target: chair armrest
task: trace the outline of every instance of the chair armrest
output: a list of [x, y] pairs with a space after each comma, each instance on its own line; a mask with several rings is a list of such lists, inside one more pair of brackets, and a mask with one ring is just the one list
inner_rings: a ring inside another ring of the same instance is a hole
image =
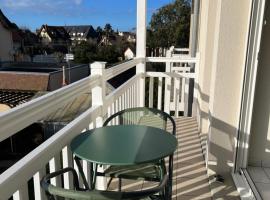
[[[87, 200], [97, 200], [95, 199], [104, 200], [117, 200], [124, 199], [122, 200], [135, 199], [139, 199], [153, 195], [159, 192], [164, 189], [168, 181], [168, 175], [166, 174], [163, 179], [161, 183], [157, 186], [153, 188], [143, 190], [139, 191], [124, 192], [118, 191], [104, 191], [96, 190], [86, 191], [82, 191], [82, 189], [78, 190], [79, 189], [78, 184], [79, 186], [78, 177], [76, 171], [72, 168], [67, 168], [51, 173], [47, 175], [42, 179], [41, 184], [42, 188], [43, 188], [52, 195], [58, 196], [66, 198], [76, 199]], [[66, 189], [59, 187], [51, 185], [48, 181], [52, 178], [67, 172], [72, 172], [74, 179], [75, 190], [70, 189]]]
[[55, 172], [53, 172], [44, 176], [41, 181], [41, 185], [44, 190], [48, 191], [49, 184], [50, 186], [49, 180], [53, 178], [61, 175], [68, 172], [71, 172], [73, 176], [73, 184], [75, 189], [78, 190], [84, 190], [79, 187], [79, 181], [77, 173], [73, 168], [69, 167], [62, 169]]

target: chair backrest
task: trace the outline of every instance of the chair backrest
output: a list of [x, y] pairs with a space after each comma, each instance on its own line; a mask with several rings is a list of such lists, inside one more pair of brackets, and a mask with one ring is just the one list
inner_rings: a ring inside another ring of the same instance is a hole
[[122, 110], [108, 117], [103, 124], [103, 126], [112, 125], [126, 125], [130, 124], [143, 125], [150, 126], [166, 130], [174, 135], [175, 135], [176, 127], [174, 119], [168, 114], [167, 113], [157, 109], [153, 108], [139, 107], [135, 107], [137, 108], [131, 108]]
[[[69, 167], [46, 175], [41, 181], [41, 185], [43, 189], [49, 193], [52, 197], [59, 197], [71, 199], [76, 200], [121, 200], [142, 199], [146, 197], [148, 197], [157, 193], [163, 190], [165, 187], [168, 181], [168, 175], [165, 175], [159, 185], [152, 188], [150, 188], [139, 191], [124, 192], [118, 191], [104, 191], [96, 190], [86, 191], [86, 190], [79, 187], [79, 182], [78, 177], [75, 170], [74, 169]], [[73, 179], [74, 189], [65, 189], [61, 187], [58, 187], [51, 185], [49, 180], [57, 176], [60, 176], [67, 172], [71, 172], [73, 176]]]

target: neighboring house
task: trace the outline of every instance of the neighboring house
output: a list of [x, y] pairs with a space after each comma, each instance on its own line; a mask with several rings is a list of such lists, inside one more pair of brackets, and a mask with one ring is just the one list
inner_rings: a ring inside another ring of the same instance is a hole
[[17, 28], [16, 24], [10, 22], [6, 17], [0, 9], [0, 11], [0, 50], [0, 61], [13, 61], [14, 58], [13, 57], [14, 52], [13, 48], [12, 31]]
[[31, 57], [36, 53], [35, 50], [35, 49], [40, 47], [40, 44], [39, 39], [37, 35], [33, 33], [29, 30], [15, 29], [17, 30], [12, 31], [13, 46], [14, 54], [14, 61], [20, 62], [21, 61], [31, 61]]
[[101, 46], [109, 46], [117, 44], [117, 43], [119, 40], [118, 35], [112, 34], [108, 35], [103, 35], [98, 45]]
[[66, 30], [63, 26], [54, 26], [42, 25], [40, 29], [37, 34], [40, 39], [42, 44], [54, 47], [53, 46], [65, 45], [69, 45], [71, 41], [70, 38], [70, 37]]
[[69, 35], [71, 39], [72, 43], [73, 44], [80, 43], [82, 41], [89, 41], [94, 43], [98, 43], [97, 42], [98, 35], [94, 28], [90, 25], [81, 25], [79, 26], [64, 26], [64, 27], [66, 31]]
[[21, 34], [19, 29], [16, 30], [12, 31], [12, 32], [13, 48], [15, 57], [13, 58], [16, 60], [15, 56], [16, 57], [17, 54], [22, 53], [23, 40], [23, 36]]
[[129, 47], [125, 50], [124, 54], [125, 60], [131, 59], [135, 57], [135, 54], [133, 50]]
[[136, 34], [129, 32], [118, 32], [118, 35], [122, 37], [123, 40], [127, 42], [134, 43], [136, 42]]

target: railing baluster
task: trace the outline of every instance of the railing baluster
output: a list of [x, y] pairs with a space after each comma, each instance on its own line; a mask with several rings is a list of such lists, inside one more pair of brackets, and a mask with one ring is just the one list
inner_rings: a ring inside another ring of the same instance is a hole
[[152, 83], [154, 82], [153, 79], [154, 81], [153, 77], [150, 77], [149, 86], [149, 107], [152, 108], [153, 106], [153, 88], [154, 84]]
[[[58, 154], [56, 154], [49, 162], [49, 167], [50, 173], [54, 172], [60, 169], [61, 167], [60, 159], [60, 155]], [[51, 179], [51, 183], [52, 185], [61, 187], [62, 183], [61, 185], [61, 177], [59, 176]]]
[[[77, 163], [75, 162], [75, 158], [73, 161], [73, 165], [75, 170], [77, 173], [79, 180], [79, 186], [82, 188], [84, 186], [82, 178], [80, 173], [79, 170]], [[82, 166], [82, 163], [80, 159], [79, 161], [81, 164]]]
[[170, 99], [171, 93], [170, 95], [171, 87], [171, 78], [165, 78], [165, 84], [164, 99], [164, 111], [168, 113], [170, 113], [170, 105], [171, 107]]
[[186, 78], [183, 78], [184, 82], [183, 87], [183, 92], [182, 96], [183, 95], [184, 111], [184, 116], [188, 116], [188, 111], [189, 95], [189, 85], [190, 79]]
[[157, 107], [160, 111], [161, 110], [162, 96], [162, 79], [160, 76], [158, 79], [158, 96], [157, 94], [158, 98], [158, 103]]
[[90, 166], [88, 161], [84, 160], [82, 160], [82, 166], [85, 177], [88, 184], [89, 186], [90, 184], [91, 179], [90, 170]]
[[13, 200], [29, 200], [28, 186], [27, 182], [19, 188], [18, 191], [16, 191], [13, 195]]
[[[116, 99], [115, 104], [115, 113], [119, 111], [119, 110], [118, 107], [119, 109], [118, 104], [118, 99]], [[118, 118], [114, 118], [117, 119], [115, 121], [116, 125], [119, 124], [119, 119]]]
[[[112, 116], [115, 112], [115, 102], [113, 102], [111, 106], [112, 110]], [[111, 125], [115, 125], [116, 121], [115, 123], [115, 117], [112, 121]]]
[[128, 89], [127, 92], [127, 107], [130, 108], [130, 94]]
[[[73, 167], [73, 157], [72, 153], [70, 149], [70, 146], [69, 145], [65, 147], [62, 150], [63, 166], [63, 168], [69, 167]], [[65, 173], [63, 176], [64, 184], [64, 188], [69, 189], [73, 189], [73, 177], [71, 173]]]
[[174, 82], [175, 86], [174, 84], [175, 88], [175, 117], [178, 117], [179, 115], [179, 107], [180, 91], [180, 78], [175, 78], [175, 84]]
[[41, 179], [45, 176], [46, 172], [45, 168], [40, 170], [33, 176], [34, 186], [34, 192], [35, 200], [43, 200], [47, 199], [45, 194], [45, 190], [42, 188], [41, 187], [40, 183]]

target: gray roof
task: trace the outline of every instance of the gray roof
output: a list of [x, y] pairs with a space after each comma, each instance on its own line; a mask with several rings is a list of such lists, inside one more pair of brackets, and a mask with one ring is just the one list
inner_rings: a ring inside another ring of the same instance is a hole
[[98, 36], [98, 35], [95, 30], [91, 25], [79, 25], [77, 26], [64, 26], [64, 27], [68, 34], [73, 33], [83, 33], [83, 37], [86, 38], [90, 38], [88, 37], [95, 38]]
[[0, 8], [0, 23], [6, 28], [10, 30], [18, 29], [17, 25], [14, 23], [10, 22], [8, 18], [5, 16], [1, 10]]

